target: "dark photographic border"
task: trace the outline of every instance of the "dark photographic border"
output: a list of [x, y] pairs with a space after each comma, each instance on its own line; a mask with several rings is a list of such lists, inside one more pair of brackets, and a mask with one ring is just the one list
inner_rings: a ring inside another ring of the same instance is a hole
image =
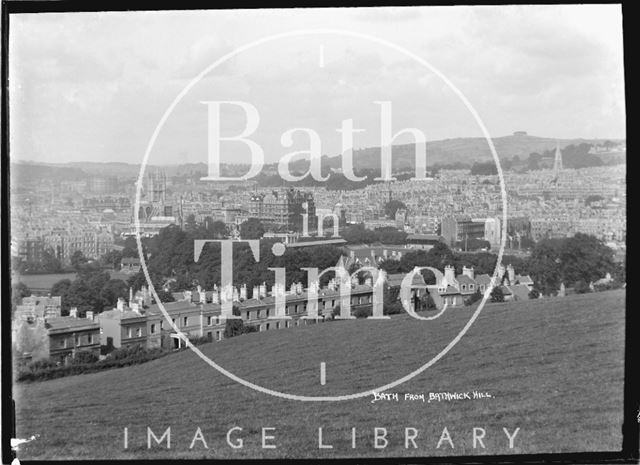
[[[300, 7], [410, 6], [424, 6], [410, 1], [390, 2], [371, 1], [367, 3], [350, 1], [344, 2], [313, 0], [293, 3], [280, 1], [265, 2], [258, 4], [245, 0], [237, 0], [221, 5], [217, 2], [208, 3], [189, 0], [164, 5], [159, 9], [158, 4], [139, 0], [120, 2], [64, 0], [55, 1], [29, 0], [2, 0], [2, 93], [1, 126], [2, 136], [1, 179], [2, 193], [1, 208], [2, 214], [1, 255], [2, 289], [1, 336], [2, 346], [2, 463], [11, 463], [15, 456], [9, 444], [15, 430], [15, 411], [12, 390], [13, 378], [11, 358], [11, 316], [8, 310], [11, 304], [9, 174], [9, 130], [8, 61], [10, 57], [8, 51], [11, 15], [23, 13], [76, 12], [223, 9], [242, 9]], [[625, 362], [623, 440], [621, 451], [611, 452], [559, 453], [535, 454], [428, 457], [423, 458], [345, 459], [331, 459], [326, 461], [356, 463], [390, 463], [467, 464], [554, 463], [561, 464], [580, 463], [584, 464], [607, 463], [639, 463], [640, 382], [634, 374], [638, 374], [638, 337], [635, 328], [640, 328], [640, 319], [638, 309], [632, 309], [627, 295], [625, 318]], [[626, 127], [630, 127], [632, 120], [631, 93], [637, 78], [631, 57], [633, 48], [629, 32], [634, 28], [629, 4], [622, 4], [624, 39], [624, 67], [626, 110]], [[126, 460], [78, 460], [77, 463], [107, 464]], [[300, 460], [282, 460], [288, 462], [315, 463], [318, 459]], [[433, 2], [429, 5], [453, 5], [453, 2]], [[237, 460], [215, 460], [220, 463], [232, 463], [243, 462]], [[207, 463], [203, 460], [184, 460], [189, 463]], [[627, 147], [633, 152], [633, 145], [627, 138]], [[175, 462], [179, 460], [154, 460], [153, 462]], [[627, 262], [631, 248], [627, 242]], [[25, 461], [25, 463], [46, 463], [43, 461]], [[487, 2], [483, 5], [493, 5], [502, 3]], [[278, 462], [281, 460], [263, 460], [267, 462]], [[627, 169], [627, 194], [629, 182]], [[508, 2], [512, 4], [526, 2]]]

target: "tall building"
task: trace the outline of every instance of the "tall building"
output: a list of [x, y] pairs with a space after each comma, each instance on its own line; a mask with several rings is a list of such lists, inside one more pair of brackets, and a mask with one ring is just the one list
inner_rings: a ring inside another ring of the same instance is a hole
[[500, 244], [501, 240], [501, 222], [499, 218], [487, 218], [485, 221], [485, 232], [484, 236], [485, 240], [489, 242], [493, 250], [498, 248]]
[[557, 183], [558, 177], [563, 168], [562, 163], [562, 155], [558, 143], [556, 146], [554, 161], [554, 179]]
[[152, 202], [165, 202], [166, 198], [166, 173], [162, 170], [150, 170], [147, 175], [146, 199]]
[[304, 192], [292, 188], [275, 190], [268, 194], [258, 193], [251, 194], [249, 208], [249, 217], [259, 219], [264, 226], [270, 229], [279, 230], [283, 229], [288, 230], [301, 231], [303, 223], [303, 215], [307, 213], [308, 223], [308, 228], [310, 232], [317, 229], [317, 219], [314, 199], [312, 193]]

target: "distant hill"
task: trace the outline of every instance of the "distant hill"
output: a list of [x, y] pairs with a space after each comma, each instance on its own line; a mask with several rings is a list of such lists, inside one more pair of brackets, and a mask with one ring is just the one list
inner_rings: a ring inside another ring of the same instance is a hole
[[[427, 142], [427, 165], [464, 163], [469, 165], [477, 161], [491, 161], [491, 154], [485, 139], [480, 137], [466, 137]], [[510, 159], [516, 155], [522, 159], [527, 158], [531, 152], [541, 153], [555, 149], [557, 143], [562, 149], [569, 145], [577, 145], [582, 143], [595, 144], [603, 143], [606, 139], [557, 139], [525, 135], [510, 135], [492, 139], [498, 155], [502, 159]], [[21, 167], [20, 172], [36, 170], [40, 174], [55, 167], [56, 175], [61, 174], [60, 169], [66, 169], [71, 178], [82, 176], [116, 176], [120, 178], [134, 178], [138, 176], [140, 165], [116, 162], [75, 162], [58, 164], [30, 163], [11, 163]], [[373, 170], [378, 172], [380, 168], [380, 147], [371, 147], [354, 150], [354, 169], [359, 170]], [[392, 171], [412, 170], [415, 162], [414, 144], [393, 145]], [[207, 163], [190, 163], [179, 165], [152, 165], [163, 168], [168, 176], [181, 176], [207, 173]], [[341, 167], [341, 155], [325, 156], [323, 158], [323, 167], [337, 169]], [[307, 171], [309, 162], [305, 160], [298, 160], [290, 164], [290, 171]], [[265, 165], [264, 172], [277, 173], [277, 162]], [[608, 139], [616, 143], [625, 141], [618, 139]], [[617, 160], [622, 155], [617, 154]], [[607, 158], [604, 154], [600, 158]], [[237, 165], [232, 169], [238, 169]]]
[[[485, 139], [478, 137], [474, 138], [466, 137], [427, 142], [427, 162], [428, 166], [436, 164], [450, 164], [458, 163], [471, 164], [477, 161], [486, 161], [491, 160], [491, 153]], [[502, 159], [510, 159], [516, 155], [522, 159], [527, 158], [533, 152], [542, 153], [547, 150], [554, 150], [557, 143], [562, 150], [569, 145], [577, 145], [582, 143], [595, 144], [603, 143], [606, 139], [557, 139], [525, 135], [510, 135], [492, 139], [498, 155]], [[392, 168], [394, 172], [413, 169], [415, 160], [415, 144], [393, 145], [392, 154]], [[359, 170], [372, 170], [379, 171], [380, 161], [380, 147], [370, 147], [354, 151], [354, 169]], [[334, 169], [341, 168], [341, 156], [323, 156], [323, 165]], [[302, 171], [308, 169], [308, 161], [299, 160], [291, 164], [291, 170], [297, 170]], [[608, 139], [615, 143], [622, 141], [618, 139]]]

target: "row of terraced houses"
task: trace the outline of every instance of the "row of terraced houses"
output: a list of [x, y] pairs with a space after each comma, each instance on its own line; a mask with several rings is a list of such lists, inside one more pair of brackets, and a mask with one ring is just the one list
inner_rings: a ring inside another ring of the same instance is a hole
[[[80, 351], [89, 351], [99, 355], [101, 346], [119, 348], [137, 345], [147, 348], [179, 349], [185, 344], [183, 338], [205, 338], [212, 341], [224, 339], [225, 322], [222, 316], [222, 300], [231, 300], [235, 313], [241, 317], [244, 325], [253, 326], [259, 331], [282, 329], [325, 321], [349, 299], [350, 310], [352, 314], [360, 309], [372, 310], [374, 303], [373, 295], [378, 285], [385, 284], [391, 287], [400, 287], [406, 274], [387, 274], [380, 270], [374, 284], [371, 276], [362, 283], [355, 276], [351, 278], [349, 292], [345, 298], [341, 293], [340, 284], [334, 278], [323, 288], [316, 290], [317, 300], [310, 298], [310, 292], [299, 283], [294, 283], [288, 292], [274, 285], [269, 293], [265, 284], [255, 286], [249, 299], [247, 287], [205, 290], [199, 287], [195, 290], [174, 294], [175, 302], [162, 304], [173, 324], [169, 323], [158, 305], [153, 303], [150, 292], [145, 288], [130, 297], [129, 302], [119, 298], [116, 308], [96, 315], [92, 312], [87, 312], [86, 318], [79, 318], [76, 309], [71, 309], [70, 316], [60, 317], [60, 297], [27, 298], [17, 309], [14, 321], [14, 341], [17, 353], [24, 358], [52, 358], [60, 362], [67, 362]], [[456, 276], [453, 267], [446, 266], [443, 274], [438, 272], [435, 284], [427, 285], [419, 272], [412, 278], [409, 305], [415, 310], [417, 301], [427, 293], [431, 296], [437, 308], [463, 306], [466, 298], [477, 292], [483, 293], [489, 290], [491, 279], [487, 274], [475, 276], [473, 268], [463, 267], [463, 273]], [[499, 268], [499, 276], [505, 300], [527, 299], [534, 282], [527, 276], [516, 275], [512, 267]], [[276, 295], [284, 296], [284, 318], [276, 318]], [[381, 312], [382, 298], [377, 300]]]

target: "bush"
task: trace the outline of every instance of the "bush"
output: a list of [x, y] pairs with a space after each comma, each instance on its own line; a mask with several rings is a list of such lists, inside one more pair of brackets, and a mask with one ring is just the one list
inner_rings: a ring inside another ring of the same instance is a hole
[[536, 289], [532, 289], [528, 294], [528, 298], [531, 299], [538, 299], [540, 295], [540, 292]]
[[472, 305], [482, 299], [482, 295], [478, 289], [477, 291], [466, 299], [465, 300], [465, 305], [468, 306]]
[[581, 294], [590, 292], [590, 288], [588, 284], [584, 280], [580, 280], [576, 282], [574, 286], [574, 290], [576, 294]]
[[137, 345], [129, 348], [124, 348], [116, 349], [103, 360], [90, 363], [81, 363], [80, 360], [90, 360], [89, 355], [76, 356], [70, 365], [64, 366], [59, 366], [54, 362], [50, 360], [39, 361], [30, 363], [18, 370], [17, 377], [17, 382], [38, 381], [57, 378], [66, 376], [89, 373], [143, 363], [163, 356], [170, 353], [159, 348], [147, 349]]
[[365, 318], [369, 316], [372, 316], [372, 308], [369, 306], [365, 307], [361, 307], [356, 309], [353, 313], [353, 315], [357, 318]]
[[403, 307], [401, 302], [400, 301], [396, 301], [384, 305], [383, 312], [384, 315], [389, 315], [400, 314], [404, 312], [404, 307]]
[[499, 287], [494, 287], [494, 288], [491, 293], [491, 302], [497, 303], [502, 302], [504, 302], [504, 294], [501, 288]]
[[79, 351], [72, 360], [72, 364], [77, 365], [90, 364], [98, 362], [99, 357], [92, 352], [88, 351]]

